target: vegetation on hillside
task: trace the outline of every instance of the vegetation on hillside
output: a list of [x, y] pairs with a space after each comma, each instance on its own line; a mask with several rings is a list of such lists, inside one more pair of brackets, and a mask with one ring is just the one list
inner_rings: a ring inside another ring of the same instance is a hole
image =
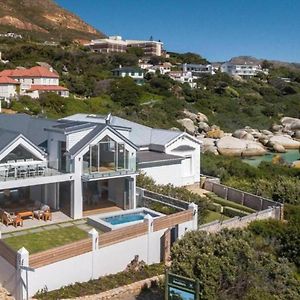
[[[300, 117], [300, 72], [296, 68], [290, 69], [286, 67], [270, 67], [270, 76], [260, 75], [248, 80], [236, 80], [224, 73], [204, 76], [198, 80], [198, 88], [192, 90], [188, 84], [181, 84], [164, 75], [152, 74], [147, 74], [145, 85], [133, 87], [133, 81], [128, 78], [124, 79], [117, 79], [112, 77], [111, 70], [119, 66], [136, 66], [141, 53], [134, 51], [127, 53], [103, 54], [93, 53], [84, 48], [71, 44], [60, 45], [51, 47], [31, 42], [12, 41], [2, 43], [0, 46], [4, 59], [8, 59], [11, 63], [4, 65], [0, 65], [0, 70], [6, 68], [14, 68], [18, 66], [30, 67], [41, 61], [49, 63], [58, 71], [61, 77], [61, 84], [67, 86], [73, 96], [69, 99], [64, 99], [63, 104], [60, 104], [61, 100], [52, 98], [51, 102], [59, 102], [53, 107], [42, 108], [35, 104], [33, 111], [28, 105], [28, 101], [22, 99], [12, 107], [18, 111], [25, 111], [35, 114], [44, 114], [50, 116], [62, 116], [66, 113], [81, 112], [103, 113], [109, 111], [113, 113], [147, 125], [166, 128], [175, 127], [181, 128], [176, 119], [181, 118], [183, 109], [186, 108], [193, 112], [200, 111], [208, 116], [210, 122], [220, 126], [224, 130], [231, 131], [248, 125], [260, 129], [269, 127], [283, 116]], [[182, 62], [206, 62], [201, 56], [192, 53], [182, 54], [172, 53], [170, 59], [154, 57], [149, 60], [164, 61], [171, 61], [177, 69]], [[292, 82], [286, 82], [279, 77], [289, 77]], [[115, 93], [120, 88], [122, 93]], [[59, 105], [61, 110], [56, 110]]]
[[300, 206], [300, 170], [291, 168], [284, 165], [275, 165], [269, 162], [263, 162], [257, 167], [251, 166], [237, 158], [233, 158], [220, 156], [216, 156], [212, 154], [202, 154], [202, 173], [208, 175], [220, 177], [223, 183], [233, 187], [269, 198], [282, 203], [294, 204]]

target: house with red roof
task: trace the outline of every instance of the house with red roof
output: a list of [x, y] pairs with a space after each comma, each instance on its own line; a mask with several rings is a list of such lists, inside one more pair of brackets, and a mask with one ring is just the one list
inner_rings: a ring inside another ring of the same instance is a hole
[[0, 99], [4, 99], [4, 100], [13, 98], [16, 96], [17, 96], [19, 89], [19, 82], [9, 77], [5, 76], [1, 76], [0, 79]]
[[[40, 66], [36, 66], [31, 68], [21, 68], [6, 70], [0, 72], [0, 82], [3, 82], [3, 86], [5, 91], [8, 89], [12, 91], [11, 85], [16, 84], [15, 94], [11, 94], [6, 92], [6, 94], [0, 90], [0, 97], [7, 99], [13, 98], [18, 94], [23, 95], [27, 95], [33, 98], [39, 98], [41, 93], [49, 92], [53, 92], [63, 97], [69, 97], [69, 90], [66, 88], [59, 85], [59, 77], [58, 73], [51, 68], [49, 69], [45, 67]], [[17, 93], [17, 88], [19, 85], [19, 93]]]

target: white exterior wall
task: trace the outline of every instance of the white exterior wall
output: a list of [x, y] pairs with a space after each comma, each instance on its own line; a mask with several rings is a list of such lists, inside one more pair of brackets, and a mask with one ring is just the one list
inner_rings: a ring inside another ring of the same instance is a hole
[[66, 147], [67, 151], [68, 151], [78, 142], [85, 136], [90, 132], [91, 132], [94, 127], [93, 128], [89, 128], [89, 129], [76, 132], [68, 134], [66, 137]]
[[0, 84], [0, 97], [2, 97], [6, 99], [8, 99], [12, 98], [17, 95], [17, 92], [16, 85], [12, 84]]
[[66, 138], [64, 134], [58, 132], [48, 131], [48, 154], [49, 152], [48, 158], [51, 163], [52, 166], [58, 167], [58, 144], [60, 141], [65, 142], [66, 142]]
[[[200, 144], [192, 140], [188, 136], [184, 135], [169, 145], [167, 147], [165, 152], [169, 154], [185, 157], [191, 157], [191, 169], [189, 170], [189, 166], [185, 163], [184, 159], [181, 163], [181, 185], [186, 185], [193, 184], [200, 181]], [[195, 148], [195, 150], [183, 151], [176, 151], [175, 149], [180, 146], [189, 146]]]
[[17, 272], [15, 268], [4, 259], [0, 256], [0, 284], [6, 288], [13, 296], [18, 295], [20, 288], [19, 282], [19, 277]]
[[[124, 271], [128, 264], [134, 259], [135, 255], [138, 255], [140, 261], [142, 260], [148, 264], [159, 263], [161, 260], [161, 239], [167, 229], [164, 229], [156, 232], [150, 232], [145, 235], [112, 245], [107, 247], [101, 248], [101, 244], [98, 250], [81, 255], [42, 267], [35, 270], [35, 272], [29, 272], [29, 296], [33, 296], [37, 291], [47, 287], [48, 291], [79, 282], [84, 282], [106, 275]], [[193, 230], [193, 221], [189, 221], [178, 225], [178, 237], [181, 238], [187, 230]]]
[[135, 74], [124, 72], [123, 72], [119, 75], [124, 78], [124, 77], [128, 76], [132, 78], [137, 80], [138, 79], [143, 79], [144, 77], [144, 76], [143, 72], [141, 76], [138, 72], [133, 73]]
[[[74, 190], [73, 201], [72, 206], [71, 217], [75, 219], [82, 218], [83, 208], [82, 184], [82, 180], [83, 168], [82, 169], [83, 156], [89, 149], [89, 145], [88, 143], [74, 159]], [[124, 143], [124, 141], [107, 129], [106, 131], [102, 132], [98, 137], [93, 140], [93, 144], [98, 142], [106, 136], [108, 136], [118, 143]], [[136, 156], [136, 150], [128, 144], [125, 144], [125, 149], [129, 151], [129, 157]], [[109, 180], [109, 177], [105, 178]], [[135, 200], [135, 194], [133, 198]], [[122, 176], [125, 177], [127, 176]]]
[[141, 171], [146, 173], [146, 175], [154, 179], [157, 184], [167, 185], [168, 184], [172, 184], [175, 186], [181, 186], [182, 184], [182, 179], [181, 175], [182, 169], [180, 162], [176, 164], [159, 166], [152, 167], [140, 168]]

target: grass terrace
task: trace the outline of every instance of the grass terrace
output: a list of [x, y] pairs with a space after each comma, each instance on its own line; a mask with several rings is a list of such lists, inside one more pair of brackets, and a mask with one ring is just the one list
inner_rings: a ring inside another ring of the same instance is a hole
[[3, 236], [3, 241], [10, 247], [17, 252], [20, 248], [24, 247], [28, 250], [30, 254], [33, 254], [64, 245], [81, 240], [88, 238], [88, 232], [92, 227], [87, 224], [85, 219], [68, 222], [53, 225], [45, 226], [29, 230], [7, 234]]

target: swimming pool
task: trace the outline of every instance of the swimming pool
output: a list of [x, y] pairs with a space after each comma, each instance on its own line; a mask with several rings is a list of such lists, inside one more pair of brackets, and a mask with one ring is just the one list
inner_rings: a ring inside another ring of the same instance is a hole
[[[144, 220], [144, 218], [146, 215], [145, 211], [140, 213], [136, 213], [124, 214], [117, 216], [113, 216], [105, 218], [103, 220], [113, 225], [115, 225], [127, 223]], [[158, 215], [153, 215], [151, 213], [149, 214], [153, 216], [154, 217]]]
[[108, 231], [127, 226], [132, 225], [143, 222], [146, 215], [150, 215], [154, 218], [156, 218], [164, 215], [163, 214], [144, 207], [140, 208], [123, 211], [103, 214], [88, 217], [88, 224], [89, 224], [104, 231]]

